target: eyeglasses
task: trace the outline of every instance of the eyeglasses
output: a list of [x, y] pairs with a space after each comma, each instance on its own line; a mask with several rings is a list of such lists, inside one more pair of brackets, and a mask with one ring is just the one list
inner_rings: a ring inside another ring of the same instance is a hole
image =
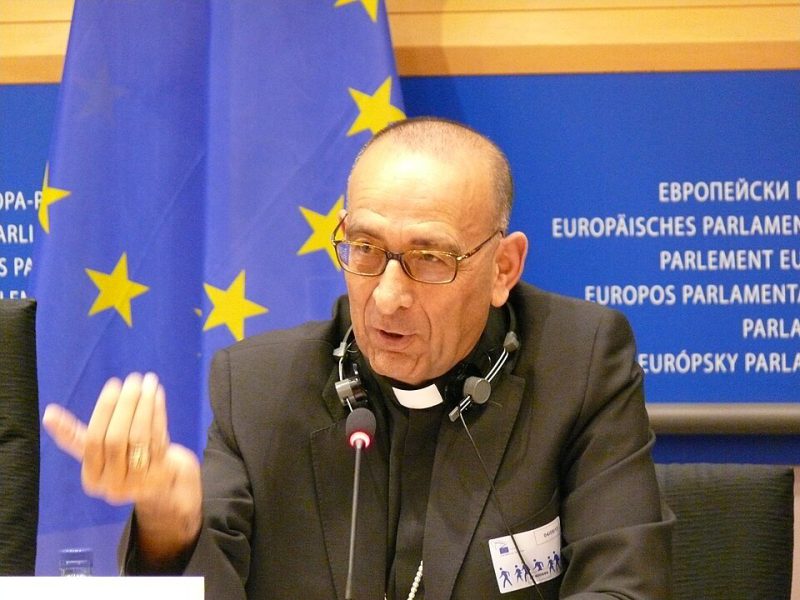
[[502, 230], [498, 230], [470, 251], [460, 255], [447, 251], [416, 249], [398, 253], [391, 252], [378, 246], [363, 242], [353, 242], [343, 239], [335, 239], [336, 235], [343, 223], [343, 218], [332, 233], [331, 241], [336, 251], [337, 258], [342, 268], [349, 273], [365, 276], [379, 276], [384, 272], [389, 260], [394, 259], [399, 261], [404, 272], [413, 280], [424, 283], [443, 284], [452, 282], [456, 277], [459, 263], [474, 255]]

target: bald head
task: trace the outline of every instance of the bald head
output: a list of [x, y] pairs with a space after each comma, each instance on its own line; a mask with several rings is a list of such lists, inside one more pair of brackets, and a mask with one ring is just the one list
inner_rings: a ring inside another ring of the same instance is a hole
[[513, 184], [507, 158], [501, 150], [489, 139], [471, 128], [453, 121], [435, 117], [418, 117], [394, 123], [377, 134], [362, 148], [353, 165], [353, 170], [363, 155], [369, 152], [371, 148], [388, 144], [413, 152], [431, 155], [443, 160], [450, 158], [457, 160], [465, 160], [479, 170], [484, 168], [491, 183], [497, 228], [504, 231], [508, 228], [513, 198]]

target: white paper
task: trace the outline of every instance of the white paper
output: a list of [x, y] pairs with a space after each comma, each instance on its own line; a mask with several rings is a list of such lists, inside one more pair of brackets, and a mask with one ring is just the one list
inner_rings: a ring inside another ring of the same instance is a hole
[[204, 600], [204, 581], [202, 577], [0, 577], [0, 598], [48, 598], [58, 600], [141, 600]]
[[513, 535], [524, 562], [520, 558], [509, 535], [489, 540], [489, 546], [499, 590], [502, 594], [529, 587], [536, 583], [542, 583], [558, 577], [562, 570], [560, 517], [556, 517], [553, 521], [539, 528]]

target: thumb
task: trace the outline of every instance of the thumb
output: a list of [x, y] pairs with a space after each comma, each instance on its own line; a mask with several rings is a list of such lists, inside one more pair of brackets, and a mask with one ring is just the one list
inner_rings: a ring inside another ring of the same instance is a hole
[[86, 432], [86, 426], [76, 417], [71, 412], [56, 404], [49, 404], [46, 408], [42, 420], [42, 424], [47, 432], [59, 447], [78, 461], [82, 461], [84, 456]]

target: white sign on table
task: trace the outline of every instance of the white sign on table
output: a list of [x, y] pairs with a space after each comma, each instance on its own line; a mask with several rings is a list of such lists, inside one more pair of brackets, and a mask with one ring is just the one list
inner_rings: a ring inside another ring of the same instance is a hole
[[0, 577], [0, 598], [12, 599], [29, 597], [40, 598], [57, 598], [61, 600], [107, 600], [112, 597], [116, 600], [184, 600], [204, 600], [204, 581], [202, 577]]

